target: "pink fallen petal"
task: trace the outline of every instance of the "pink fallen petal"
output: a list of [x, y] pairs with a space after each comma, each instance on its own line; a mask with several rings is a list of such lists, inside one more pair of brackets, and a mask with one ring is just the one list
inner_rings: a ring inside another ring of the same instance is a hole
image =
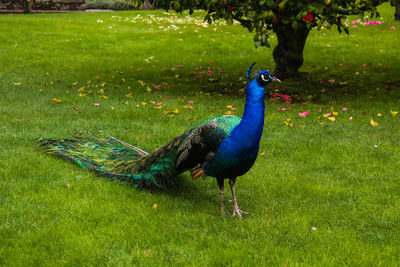
[[136, 107], [140, 107], [140, 104], [136, 104]]
[[330, 84], [335, 82], [335, 80], [333, 79], [329, 79], [326, 81]]
[[194, 103], [194, 101], [193, 100], [189, 100], [188, 103], [191, 104], [189, 103]]
[[390, 27], [391, 30], [395, 30], [396, 28], [393, 26]]
[[305, 117], [309, 115], [311, 113], [309, 112], [302, 112], [297, 114], [301, 115], [299, 116]]
[[94, 103], [95, 106], [100, 106], [100, 103]]
[[150, 102], [153, 104], [156, 104], [156, 102], [154, 101]]
[[158, 106], [163, 104], [161, 103], [163, 102], [158, 102], [157, 104]]
[[346, 111], [347, 111], [347, 108], [346, 107], [342, 107], [344, 108], [341, 110]]
[[281, 111], [285, 111], [286, 109], [287, 108], [282, 108]]
[[372, 25], [376, 25], [380, 24], [376, 21], [371, 22]]
[[349, 120], [353, 120], [353, 117], [350, 117]]

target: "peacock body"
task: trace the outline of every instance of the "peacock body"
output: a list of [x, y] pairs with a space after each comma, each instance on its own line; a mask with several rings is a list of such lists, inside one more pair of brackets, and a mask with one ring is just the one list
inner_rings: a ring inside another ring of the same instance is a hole
[[[237, 205], [234, 187], [237, 176], [245, 174], [252, 166], [257, 156], [264, 122], [264, 86], [276, 79], [272, 74], [266, 71], [261, 71], [256, 78], [247, 85], [245, 110], [242, 119], [235, 116], [212, 117], [202, 122], [197, 126], [176, 137], [163, 146], [151, 153], [100, 132], [77, 131], [73, 137], [68, 139], [39, 139], [40, 145], [46, 152], [72, 161], [84, 168], [89, 169], [106, 176], [133, 184], [141, 188], [147, 188], [155, 186], [166, 187], [170, 184], [175, 182], [176, 176], [188, 170], [192, 171], [192, 178], [196, 179], [204, 175], [216, 177], [220, 193], [221, 210], [224, 214], [224, 179], [228, 177], [232, 192], [234, 205], [234, 216], [241, 216], [242, 212]], [[248, 72], [254, 64], [248, 68]]]

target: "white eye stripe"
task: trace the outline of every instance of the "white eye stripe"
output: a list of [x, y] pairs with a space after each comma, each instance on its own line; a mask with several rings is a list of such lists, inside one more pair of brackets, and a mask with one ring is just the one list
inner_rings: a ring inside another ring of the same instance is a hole
[[[265, 77], [262, 73], [261, 77], [263, 81], [268, 81], [268, 79], [265, 79]], [[269, 75], [268, 74], [268, 76], [269, 76]]]

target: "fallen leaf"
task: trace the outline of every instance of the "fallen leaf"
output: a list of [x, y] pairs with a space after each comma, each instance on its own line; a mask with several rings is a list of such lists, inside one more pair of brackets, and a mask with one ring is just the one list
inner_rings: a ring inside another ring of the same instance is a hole
[[328, 120], [332, 121], [332, 122], [336, 120], [337, 119], [333, 116], [329, 116], [331, 117], [328, 117]]
[[284, 124], [289, 127], [293, 127], [293, 123], [289, 122], [292, 120], [289, 118], [285, 120], [284, 119]]
[[379, 126], [379, 123], [374, 121], [371, 117], [370, 124], [371, 126], [375, 127]]
[[396, 111], [391, 111], [393, 110], [390, 111], [392, 116], [394, 117], [400, 112]]
[[61, 100], [57, 98], [53, 98], [52, 102], [56, 104], [62, 102]]

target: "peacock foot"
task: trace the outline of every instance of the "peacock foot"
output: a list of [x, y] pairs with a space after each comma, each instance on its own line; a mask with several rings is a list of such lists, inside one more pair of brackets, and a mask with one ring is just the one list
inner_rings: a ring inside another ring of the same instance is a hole
[[235, 218], [237, 216], [241, 219], [243, 219], [242, 214], [251, 214], [248, 212], [242, 211], [242, 210], [238, 208], [240, 207], [235, 207], [233, 213], [232, 218]]

